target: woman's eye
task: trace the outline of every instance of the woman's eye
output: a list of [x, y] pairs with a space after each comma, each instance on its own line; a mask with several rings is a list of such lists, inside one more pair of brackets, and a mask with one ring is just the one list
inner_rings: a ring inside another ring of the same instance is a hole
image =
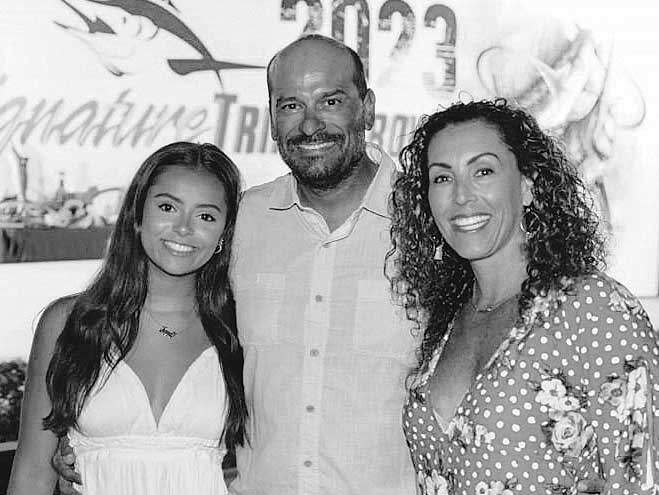
[[435, 177], [432, 180], [433, 183], [444, 183], [449, 181], [450, 179], [450, 177], [445, 175], [439, 175]]
[[200, 216], [201, 219], [205, 222], [213, 222], [215, 221], [215, 217], [212, 215], [208, 213], [202, 213]]
[[173, 211], [174, 207], [169, 203], [162, 203], [158, 205], [158, 208], [162, 211], [166, 212], [170, 212]]
[[477, 170], [477, 176], [488, 176], [493, 174], [494, 172], [495, 171], [491, 168], [487, 167], [484, 167]]

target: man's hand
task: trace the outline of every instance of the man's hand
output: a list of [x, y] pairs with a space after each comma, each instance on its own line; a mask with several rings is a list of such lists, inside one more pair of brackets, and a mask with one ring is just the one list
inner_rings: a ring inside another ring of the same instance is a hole
[[78, 491], [73, 488], [73, 483], [82, 484], [81, 476], [76, 472], [74, 467], [75, 463], [75, 455], [71, 446], [69, 445], [68, 438], [65, 436], [60, 438], [58, 446], [52, 459], [52, 464], [59, 477], [58, 482], [59, 491], [61, 495], [81, 495]]
[[594, 479], [588, 479], [579, 481], [577, 486], [577, 490], [578, 494], [600, 494], [604, 493], [606, 481], [600, 478], [596, 478]]

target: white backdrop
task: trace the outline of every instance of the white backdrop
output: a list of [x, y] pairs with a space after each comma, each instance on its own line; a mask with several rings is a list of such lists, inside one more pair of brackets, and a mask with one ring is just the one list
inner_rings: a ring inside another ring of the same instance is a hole
[[[657, 296], [659, 268], [659, 169], [656, 165], [659, 148], [659, 34], [655, 28], [659, 7], [643, 0], [607, 1], [427, 0], [26, 0], [0, 3], [0, 198], [15, 194], [16, 152], [29, 157], [28, 197], [51, 197], [63, 171], [68, 190], [84, 190], [91, 186], [125, 186], [139, 163], [157, 147], [178, 139], [215, 142], [235, 159], [250, 186], [287, 172], [269, 136], [265, 66], [275, 51], [305, 32], [315, 32], [340, 38], [359, 52], [368, 68], [369, 84], [376, 92], [378, 119], [369, 137], [395, 155], [419, 116], [456, 100], [504, 95], [529, 108], [549, 131], [564, 136], [587, 181], [598, 195], [601, 212], [610, 224], [612, 253], [609, 272], [642, 296]], [[47, 278], [48, 286], [24, 283], [20, 266], [0, 266], [0, 291], [4, 296], [20, 285], [31, 292], [22, 298], [35, 303], [58, 290], [58, 279]], [[33, 322], [23, 319], [0, 331], [27, 331]], [[0, 314], [12, 314], [11, 298], [0, 297]], [[74, 284], [85, 284], [83, 270]]]

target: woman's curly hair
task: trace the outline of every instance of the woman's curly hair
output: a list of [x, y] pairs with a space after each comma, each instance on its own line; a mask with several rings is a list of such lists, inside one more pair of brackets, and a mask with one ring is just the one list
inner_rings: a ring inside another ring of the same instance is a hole
[[[540, 129], [535, 119], [523, 110], [511, 107], [503, 98], [492, 101], [476, 101], [456, 104], [421, 119], [411, 142], [402, 149], [399, 157], [404, 171], [395, 182], [390, 202], [392, 250], [388, 253], [386, 273], [394, 293], [403, 305], [409, 319], [416, 322], [418, 328], [425, 329], [422, 343], [418, 354], [419, 366], [427, 360], [446, 332], [448, 325], [472, 294], [474, 275], [469, 262], [457, 254], [443, 239], [432, 217], [428, 199], [428, 147], [435, 134], [450, 125], [479, 120], [497, 130], [502, 140], [515, 156], [520, 173], [532, 180], [533, 202], [525, 208], [524, 219], [528, 233], [525, 248], [528, 276], [522, 284], [519, 301], [519, 316], [531, 306], [534, 296], [545, 295], [551, 289], [566, 289], [564, 281], [604, 268], [605, 244], [599, 229], [599, 219], [588, 190], [558, 144]], [[441, 262], [434, 259], [435, 248], [441, 241], [444, 247]]]

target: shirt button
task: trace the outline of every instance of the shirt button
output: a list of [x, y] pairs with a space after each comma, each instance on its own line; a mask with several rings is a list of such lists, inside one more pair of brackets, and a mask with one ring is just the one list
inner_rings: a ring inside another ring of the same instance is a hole
[[311, 349], [310, 354], [313, 357], [317, 357], [319, 354], [319, 350], [317, 349]]
[[321, 302], [323, 299], [322, 295], [316, 295], [315, 297], [315, 301], [317, 302]]
[[313, 405], [307, 405], [306, 407], [306, 411], [312, 413], [310, 412], [314, 412], [315, 408]]
[[305, 460], [307, 461], [303, 461], [305, 462], [303, 463], [305, 467], [311, 467], [312, 463], [310, 460]]

